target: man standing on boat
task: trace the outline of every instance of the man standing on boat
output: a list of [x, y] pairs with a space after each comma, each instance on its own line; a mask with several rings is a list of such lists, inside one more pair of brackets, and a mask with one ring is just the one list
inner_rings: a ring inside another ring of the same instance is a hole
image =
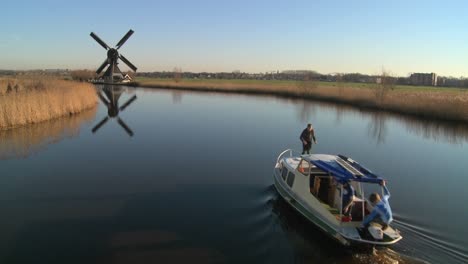
[[302, 154], [310, 154], [310, 150], [312, 145], [312, 138], [315, 144], [317, 144], [317, 142], [315, 136], [314, 130], [311, 124], [309, 123], [305, 129], [302, 132], [300, 136], [300, 139], [303, 145], [303, 150]]

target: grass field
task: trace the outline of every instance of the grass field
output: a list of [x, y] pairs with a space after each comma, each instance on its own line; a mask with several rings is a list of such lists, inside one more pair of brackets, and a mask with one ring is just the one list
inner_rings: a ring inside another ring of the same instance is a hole
[[71, 115], [96, 106], [97, 102], [97, 97], [94, 86], [88, 83], [82, 83], [51, 78], [43, 77], [25, 77], [21, 78], [0, 78], [0, 130], [9, 129], [28, 124], [37, 123], [67, 115]]
[[[292, 87], [300, 85], [301, 81], [277, 80], [253, 80], [231, 79], [230, 80], [224, 79], [182, 79], [177, 84], [173, 79], [165, 78], [159, 78], [137, 77], [135, 81], [142, 85], [161, 84], [173, 85], [180, 84], [178, 85], [213, 86], [237, 85], [242, 86], [260, 86], [283, 87], [292, 86]], [[449, 87], [418, 86], [405, 85], [395, 85], [393, 90], [402, 91], [430, 91], [453, 92], [468, 92], [468, 89], [464, 89]], [[358, 88], [371, 89], [377, 87], [377, 84], [365, 83], [349, 83], [327, 82], [315, 82], [318, 86], [325, 87], [335, 87], [344, 86], [348, 88]]]
[[163, 79], [138, 77], [136, 81], [138, 86], [145, 87], [220, 92], [256, 94], [265, 94], [289, 97], [320, 100], [348, 104], [353, 106], [384, 110], [429, 118], [458, 121], [468, 122], [468, 89], [415, 86], [386, 86], [377, 84], [357, 83], [329, 82], [301, 81], [257, 80], [230, 80], [208, 79], [182, 79], [177, 82], [172, 79]]

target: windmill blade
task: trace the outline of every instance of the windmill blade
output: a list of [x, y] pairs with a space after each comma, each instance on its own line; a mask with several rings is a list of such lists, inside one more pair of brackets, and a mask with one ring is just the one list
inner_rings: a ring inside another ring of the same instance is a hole
[[98, 96], [104, 104], [108, 107], [109, 107], [110, 103], [111, 102], [107, 101], [107, 99], [103, 96], [101, 92], [98, 92]]
[[92, 37], [104, 48], [107, 50], [110, 49], [108, 45], [103, 41], [95, 34], [93, 33], [95, 32], [91, 32], [90, 35]]
[[94, 133], [99, 129], [109, 120], [109, 117], [106, 116], [105, 118], [94, 127], [93, 126], [92, 133]]
[[135, 94], [134, 96], [130, 98], [127, 102], [122, 105], [119, 110], [122, 111], [129, 105], [138, 98], [137, 97]]
[[116, 48], [117, 49], [119, 49], [128, 39], [134, 32], [134, 31], [130, 29], [124, 37], [117, 43]]
[[136, 72], [137, 68], [121, 54], [119, 54], [119, 58], [130, 68], [134, 71]]
[[121, 117], [117, 117], [117, 120], [118, 122], [131, 137], [134, 135], [133, 131], [123, 122], [124, 121], [119, 118]]
[[96, 73], [99, 74], [103, 71], [102, 70], [110, 63], [108, 63], [108, 59], [106, 59], [101, 66], [97, 69]]

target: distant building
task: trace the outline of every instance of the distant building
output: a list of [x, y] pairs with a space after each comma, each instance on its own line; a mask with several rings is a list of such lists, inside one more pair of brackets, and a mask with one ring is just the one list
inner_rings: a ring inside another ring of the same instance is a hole
[[410, 84], [415, 85], [433, 86], [437, 86], [437, 75], [434, 73], [412, 73], [410, 77]]
[[126, 74], [122, 77], [124, 78], [120, 81], [123, 83], [127, 83], [132, 82], [133, 79], [130, 75]]

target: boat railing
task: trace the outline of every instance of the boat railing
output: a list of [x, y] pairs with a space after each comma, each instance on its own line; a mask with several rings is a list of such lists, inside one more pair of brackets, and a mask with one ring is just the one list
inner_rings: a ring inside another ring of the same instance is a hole
[[280, 160], [280, 159], [288, 153], [289, 153], [289, 157], [292, 157], [293, 156], [293, 152], [297, 152], [296, 151], [291, 149], [287, 149], [285, 150], [279, 154], [276, 162], [277, 164]]

